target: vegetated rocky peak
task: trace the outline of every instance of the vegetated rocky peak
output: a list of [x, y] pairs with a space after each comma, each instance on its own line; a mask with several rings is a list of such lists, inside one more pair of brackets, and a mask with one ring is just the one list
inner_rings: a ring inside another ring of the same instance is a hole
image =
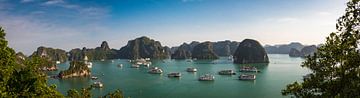
[[41, 47], [36, 48], [38, 49], [29, 57], [37, 56], [48, 59], [49, 60], [54, 62], [56, 61], [65, 62], [67, 59], [67, 55], [65, 50], [51, 48], [49, 47], [39, 46]]
[[265, 50], [259, 42], [255, 40], [251, 39], [244, 39], [239, 45], [237, 49], [234, 54], [233, 59], [234, 57], [234, 63], [240, 64], [253, 63], [268, 63], [269, 61], [267, 54]]
[[127, 45], [121, 48], [118, 53], [119, 53], [119, 57], [123, 59], [130, 59], [147, 58], [154, 58], [159, 59], [168, 58], [169, 55], [165, 48], [163, 47], [159, 41], [156, 41], [145, 36], [141, 37], [128, 41]]
[[193, 48], [192, 53], [192, 58], [201, 59], [217, 59], [219, 58], [213, 50], [213, 45], [212, 43], [207, 41], [208, 42], [204, 42], [197, 45]]
[[214, 52], [219, 56], [229, 56], [233, 54], [236, 50], [239, 43], [239, 42], [227, 40], [223, 41], [221, 41], [215, 42], [213, 44]]
[[103, 41], [101, 45], [101, 49], [106, 50], [110, 50], [108, 43], [105, 41]]
[[182, 44], [182, 45], [177, 48], [177, 49], [171, 56], [172, 59], [187, 59], [191, 58], [191, 51], [189, 50], [192, 50], [190, 45], [185, 43]]
[[289, 56], [292, 57], [299, 57], [303, 55], [300, 51], [294, 48], [293, 47], [290, 51]]

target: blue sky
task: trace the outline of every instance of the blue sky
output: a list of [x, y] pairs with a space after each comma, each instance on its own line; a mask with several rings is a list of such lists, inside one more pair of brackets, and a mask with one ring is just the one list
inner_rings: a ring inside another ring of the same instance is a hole
[[306, 44], [316, 44], [323, 43], [326, 37], [330, 32], [335, 31], [335, 27], [336, 19], [343, 14], [345, 7], [346, 0], [0, 0], [0, 26], [4, 27], [7, 33], [7, 38], [11, 47], [18, 51], [22, 51], [28, 54], [32, 53], [39, 46], [45, 46], [59, 48], [67, 50], [75, 48], [87, 47], [92, 48], [100, 45], [102, 41], [107, 40], [111, 48], [119, 49], [126, 44], [128, 40], [143, 36], [148, 36], [159, 41], [164, 45], [169, 46], [177, 46], [184, 42], [197, 41], [211, 41], [230, 40], [241, 41], [246, 38], [251, 38], [260, 41], [263, 45], [268, 44], [283, 44], [296, 41]]

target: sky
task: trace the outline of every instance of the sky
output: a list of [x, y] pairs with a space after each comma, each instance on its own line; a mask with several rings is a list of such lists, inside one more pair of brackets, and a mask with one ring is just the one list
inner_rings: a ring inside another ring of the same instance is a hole
[[99, 46], [103, 40], [109, 43], [110, 48], [119, 49], [127, 44], [127, 41], [142, 36], [147, 36], [160, 42], [165, 46], [177, 46], [185, 42], [198, 41], [219, 41], [226, 40], [241, 41], [247, 38], [258, 40], [263, 45], [286, 44], [292, 42], [300, 42], [307, 45], [325, 43], [325, 37], [335, 30], [336, 19], [344, 13], [346, 5], [346, 0], [0, 0], [0, 26], [4, 28], [7, 34], [6, 37], [9, 42], [9, 46], [28, 55], [35, 51], [37, 47], [42, 46], [64, 49], [68, 51], [72, 49], [85, 47], [92, 48]]

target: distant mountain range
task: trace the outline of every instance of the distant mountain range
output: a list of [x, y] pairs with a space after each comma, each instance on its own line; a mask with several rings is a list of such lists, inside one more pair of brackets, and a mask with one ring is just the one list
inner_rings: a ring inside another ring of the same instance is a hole
[[[89, 48], [83, 47], [82, 49], [78, 48], [73, 49], [68, 52], [64, 50], [60, 49], [56, 49], [42, 46], [37, 49], [30, 57], [35, 56], [45, 57], [49, 60], [54, 61], [64, 62], [67, 60], [74, 61], [79, 60], [83, 60], [87, 56], [90, 61], [95, 60], [118, 59], [135, 59], [142, 58], [163, 59], [167, 58], [178, 59], [189, 59], [193, 58], [200, 59], [216, 59], [222, 56], [230, 56], [235, 54], [239, 47], [244, 47], [241, 49], [239, 49], [238, 54], [242, 54], [240, 56], [236, 54], [237, 58], [242, 58], [243, 54], [252, 56], [252, 55], [256, 55], [261, 56], [266, 58], [257, 61], [268, 62], [266, 54], [288, 54], [293, 57], [303, 57], [306, 55], [312, 54], [316, 50], [316, 46], [306, 46], [301, 44], [297, 42], [293, 42], [289, 44], [277, 45], [271, 46], [266, 44], [264, 48], [255, 40], [248, 39], [244, 42], [243, 46], [239, 46], [240, 42], [227, 40], [223, 41], [213, 42], [205, 41], [207, 42], [201, 42], [193, 41], [190, 43], [184, 43], [178, 46], [170, 48], [166, 46], [162, 46], [160, 42], [149, 38], [144, 36], [128, 41], [127, 45], [120, 48], [119, 50], [115, 49], [111, 49], [106, 41], [103, 41], [99, 47], [93, 48]], [[250, 59], [244, 59], [247, 61], [245, 63], [253, 60]], [[246, 51], [248, 52], [239, 52], [240, 51]], [[261, 51], [264, 49], [264, 52]]]

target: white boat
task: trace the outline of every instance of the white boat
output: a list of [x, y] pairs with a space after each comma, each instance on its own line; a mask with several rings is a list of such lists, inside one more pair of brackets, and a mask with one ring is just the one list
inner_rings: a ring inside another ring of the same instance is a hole
[[242, 80], [255, 80], [256, 79], [256, 75], [252, 74], [243, 74], [239, 76], [239, 79]]
[[222, 70], [218, 72], [220, 73], [218, 74], [223, 75], [235, 75], [236, 74], [234, 70]]
[[160, 69], [157, 67], [150, 67], [150, 69]]
[[94, 87], [101, 88], [104, 86], [103, 83], [99, 82], [94, 82], [92, 86]]
[[60, 64], [61, 62], [60, 61], [56, 61], [56, 64]]
[[258, 71], [256, 67], [250, 66], [243, 66], [240, 68], [240, 72], [261, 72], [259, 71]]
[[132, 64], [131, 68], [139, 68], [140, 66], [141, 65], [133, 64]]
[[85, 62], [85, 64], [86, 64], [88, 68], [92, 68], [92, 62]]
[[148, 72], [152, 74], [161, 74], [163, 72], [162, 69], [158, 68], [159, 69], [150, 69]]
[[118, 67], [123, 67], [123, 64], [118, 64]]
[[173, 72], [168, 74], [167, 73], [168, 77], [181, 77], [181, 73], [177, 72]]
[[199, 77], [199, 81], [214, 81], [215, 77], [213, 75], [209, 74], [205, 74], [205, 75]]
[[197, 69], [192, 67], [188, 68], [187, 67], [187, 72], [197, 72]]
[[91, 79], [93, 80], [97, 80], [99, 78], [95, 76], [92, 76]]
[[101, 61], [105, 61], [105, 59], [101, 59]]

